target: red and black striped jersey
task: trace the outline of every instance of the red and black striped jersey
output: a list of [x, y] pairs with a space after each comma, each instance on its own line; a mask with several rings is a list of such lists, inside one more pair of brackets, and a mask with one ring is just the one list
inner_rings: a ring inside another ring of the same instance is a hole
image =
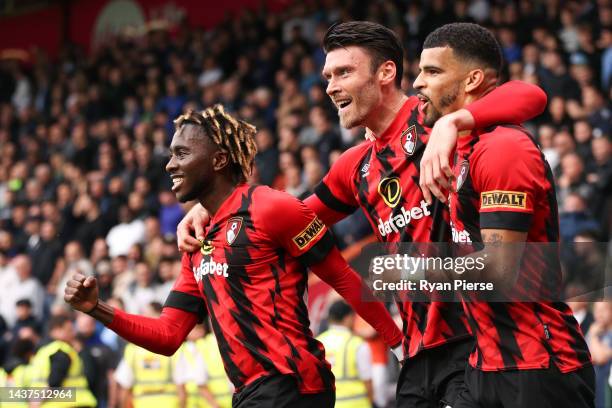
[[523, 251], [514, 291], [527, 293], [529, 302], [485, 302], [472, 298], [464, 303], [469, 322], [476, 339], [476, 347], [470, 358], [470, 365], [484, 371], [546, 368], [551, 361], [562, 372], [569, 372], [590, 363], [589, 351], [578, 324], [567, 304], [552, 300], [560, 298], [547, 289], [548, 296], [537, 298], [532, 297], [542, 288], [555, 286], [558, 291], [561, 287], [561, 269], [558, 256], [558, 211], [552, 172], [535, 142], [522, 128], [511, 126], [498, 126], [489, 131], [460, 138], [454, 168], [457, 179], [456, 191], [450, 194], [451, 227], [454, 242], [466, 244], [482, 242], [481, 229], [497, 229], [527, 232], [527, 243], [551, 243], [552, 255], [543, 257], [536, 245]]
[[206, 310], [209, 314], [227, 374], [238, 390], [261, 377], [286, 373], [295, 377], [301, 393], [313, 393], [334, 388], [334, 377], [324, 355], [324, 347], [312, 335], [305, 298], [307, 282], [306, 266], [321, 262], [334, 246], [333, 238], [323, 223], [302, 203], [288, 194], [265, 187], [240, 184], [224, 202], [207, 227], [203, 246], [199, 252], [184, 255], [182, 271], [165, 305], [186, 310]]
[[[404, 104], [387, 130], [377, 137], [376, 141], [363, 143], [344, 152], [334, 164], [315, 191], [318, 198], [330, 209], [346, 214], [361, 207], [369, 221], [379, 241], [392, 243], [405, 242], [448, 242], [450, 239], [447, 208], [439, 204], [437, 213], [427, 204], [418, 185], [420, 162], [427, 140], [429, 130], [421, 125], [421, 114], [418, 108], [419, 99], [411, 96]], [[464, 313], [459, 303], [424, 302], [397, 302], [403, 320], [404, 350], [406, 355], [413, 356], [423, 349], [433, 347], [470, 336]]]

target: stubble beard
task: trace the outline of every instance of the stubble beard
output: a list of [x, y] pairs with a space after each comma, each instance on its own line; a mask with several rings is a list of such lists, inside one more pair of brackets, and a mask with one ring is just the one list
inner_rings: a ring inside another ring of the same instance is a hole
[[357, 100], [362, 107], [372, 99], [370, 95], [374, 94], [373, 87], [375, 87], [375, 78], [373, 74], [362, 88], [358, 95], [353, 98], [351, 109], [353, 109], [351, 118], [346, 116], [348, 115], [340, 116], [340, 125], [346, 129], [351, 129], [358, 126], [365, 126], [364, 121], [369, 112], [369, 110], [361, 114], [357, 109]]
[[457, 99], [459, 91], [460, 84], [456, 84], [450, 91], [441, 97], [439, 102], [440, 110], [434, 106], [433, 101], [429, 100], [429, 106], [428, 113], [426, 113], [423, 122], [425, 126], [431, 128], [444, 114], [441, 110], [452, 105]]

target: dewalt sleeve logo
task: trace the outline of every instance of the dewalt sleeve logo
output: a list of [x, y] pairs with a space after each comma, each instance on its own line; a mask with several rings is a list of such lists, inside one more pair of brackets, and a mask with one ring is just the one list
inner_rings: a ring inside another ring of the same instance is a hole
[[527, 209], [526, 199], [528, 195], [524, 192], [494, 190], [494, 191], [481, 192], [481, 209], [494, 208], [523, 209]]
[[300, 250], [304, 249], [307, 245], [321, 234], [324, 230], [324, 225], [320, 219], [315, 218], [306, 228], [293, 238], [293, 241], [297, 246]]

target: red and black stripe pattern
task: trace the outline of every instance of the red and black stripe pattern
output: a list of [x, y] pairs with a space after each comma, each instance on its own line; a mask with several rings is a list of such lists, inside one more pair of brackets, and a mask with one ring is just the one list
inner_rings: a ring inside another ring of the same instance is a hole
[[[430, 242], [448, 242], [450, 238], [449, 215], [444, 205], [427, 206], [419, 187], [420, 161], [425, 148], [429, 130], [421, 125], [422, 119], [418, 106], [419, 100], [415, 97], [410, 97], [400, 110], [389, 128], [373, 142], [364, 143], [345, 152], [332, 167], [314, 193], [329, 208], [340, 213], [350, 214], [358, 208], [362, 208], [379, 241], [392, 243], [407, 242], [423, 243]], [[402, 302], [397, 304], [403, 321], [404, 347], [406, 355], [413, 356], [423, 349], [440, 345], [469, 336], [468, 326], [461, 305], [457, 303], [425, 302]]]
[[[552, 362], [563, 372], [573, 371], [591, 362], [586, 343], [569, 307], [564, 302], [556, 302], [561, 285], [561, 270], [558, 257], [558, 217], [553, 175], [534, 139], [522, 129], [508, 126], [498, 126], [484, 133], [460, 139], [455, 169], [457, 175], [464, 169], [470, 169], [464, 175], [456, 193], [451, 194], [450, 203], [453, 237], [458, 242], [475, 244], [482, 242], [481, 231], [486, 228], [527, 232], [527, 243], [548, 243], [538, 251], [536, 246], [524, 250], [514, 291], [533, 302], [492, 302], [472, 301], [463, 303], [476, 339], [476, 348], [470, 357], [470, 365], [485, 371], [546, 368]], [[551, 248], [554, 256], [541, 254]]]
[[202, 250], [184, 258], [183, 272], [165, 306], [175, 306], [199, 295], [209, 313], [228, 376], [238, 390], [260, 377], [278, 374], [289, 374], [296, 378], [301, 392], [310, 393], [333, 389], [334, 377], [325, 359], [323, 346], [313, 336], [304, 299], [307, 284], [306, 267], [321, 261], [334, 246], [333, 238], [324, 225], [300, 202], [287, 194], [261, 186], [244, 185], [239, 186], [224, 203], [209, 225]]

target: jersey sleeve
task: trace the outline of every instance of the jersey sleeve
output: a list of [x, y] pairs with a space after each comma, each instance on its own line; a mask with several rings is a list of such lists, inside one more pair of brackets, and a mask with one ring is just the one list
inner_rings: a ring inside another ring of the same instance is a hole
[[[276, 245], [286, 250], [292, 257], [297, 258], [305, 267], [321, 262], [335, 245], [333, 237], [323, 222], [303, 203], [289, 194], [268, 189], [266, 198], [261, 199], [267, 203], [265, 208], [261, 213], [261, 222], [265, 227], [266, 233]], [[279, 216], [283, 218], [279, 223]]]
[[517, 129], [498, 127], [492, 132], [481, 136], [482, 140], [477, 144], [470, 161], [471, 173], [475, 190], [479, 193], [479, 202], [480, 224], [481, 229], [503, 229], [527, 232], [531, 223], [531, 218], [534, 211], [534, 204], [540, 179], [544, 178], [542, 161], [539, 150], [524, 132]]
[[304, 200], [304, 204], [316, 214], [327, 226], [331, 226], [341, 220], [345, 218], [348, 214], [334, 210], [322, 202], [320, 198], [316, 194], [312, 194]]
[[182, 264], [181, 273], [177, 279], [163, 307], [171, 307], [183, 310], [198, 315], [198, 322], [202, 322], [206, 314], [206, 308], [192, 270], [191, 254], [185, 252], [182, 257]]
[[356, 199], [353, 187], [353, 179], [363, 146], [359, 145], [344, 152], [332, 166], [321, 182], [315, 187], [315, 194], [320, 201], [326, 206], [335, 212], [344, 214], [345, 216], [351, 214], [357, 209], [359, 205]]
[[521, 81], [510, 81], [494, 89], [494, 90], [483, 97], [472, 103], [466, 107], [473, 115], [475, 122], [475, 128], [485, 128], [497, 124], [520, 124], [533, 118], [543, 112], [546, 106], [547, 101], [547, 97], [544, 91], [538, 86]]

